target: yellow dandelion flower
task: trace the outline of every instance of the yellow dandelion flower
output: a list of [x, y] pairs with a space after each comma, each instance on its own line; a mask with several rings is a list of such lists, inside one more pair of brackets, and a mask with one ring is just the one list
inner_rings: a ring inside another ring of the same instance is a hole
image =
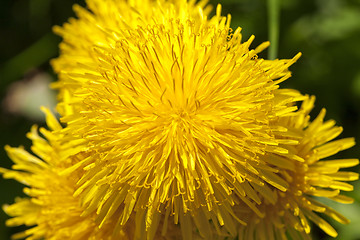
[[[315, 120], [310, 122], [309, 114], [314, 104], [314, 96], [304, 101], [301, 108], [296, 116], [280, 118], [279, 120], [283, 126], [289, 129], [286, 138], [299, 139], [299, 144], [288, 149], [304, 161], [295, 162], [283, 156], [272, 154], [265, 156], [273, 161], [281, 162], [286, 168], [278, 173], [289, 183], [289, 188], [285, 193], [272, 189], [263, 193], [263, 200], [259, 208], [265, 215], [264, 219], [252, 214], [248, 215], [248, 227], [240, 226], [239, 239], [255, 239], [259, 240], [270, 239], [288, 239], [288, 235], [293, 239], [311, 239], [309, 221], [313, 222], [329, 235], [333, 237], [337, 236], [336, 230], [319, 215], [325, 215], [341, 223], [345, 224], [349, 222], [344, 216], [320, 202], [313, 197], [321, 197], [328, 198], [341, 203], [351, 204], [354, 200], [342, 194], [339, 191], [353, 191], [353, 186], [345, 182], [357, 180], [359, 176], [356, 172], [338, 171], [342, 168], [352, 167], [359, 164], [359, 159], [346, 159], [326, 160], [331, 156], [354, 145], [354, 138], [348, 138], [337, 140], [333, 140], [342, 132], [342, 128], [335, 126], [335, 122], [331, 120], [324, 122], [325, 110], [322, 110]], [[272, 191], [276, 191], [278, 196], [275, 202], [272, 198]]]
[[[103, 239], [110, 230], [105, 227], [99, 232], [92, 217], [85, 218], [81, 216], [82, 212], [79, 199], [73, 196], [74, 189], [78, 180], [81, 175], [81, 171], [75, 172], [70, 176], [62, 176], [58, 174], [72, 161], [64, 162], [60, 162], [61, 148], [58, 141], [62, 137], [54, 134], [50, 131], [43, 129], [39, 130], [47, 139], [38, 136], [37, 127], [34, 126], [28, 136], [33, 142], [32, 150], [37, 156], [30, 154], [22, 148], [14, 148], [7, 146], [5, 148], [9, 156], [14, 162], [13, 170], [1, 169], [0, 170], [4, 177], [14, 179], [28, 186], [23, 191], [31, 198], [17, 198], [15, 203], [8, 206], [4, 206], [4, 211], [13, 218], [6, 221], [7, 226], [18, 226], [24, 224], [32, 227], [24, 232], [14, 235], [13, 238], [18, 239], [24, 238], [31, 239], [70, 239]], [[48, 124], [53, 130], [57, 130], [62, 129], [60, 125], [52, 115], [46, 109]]]
[[246, 224], [233, 213], [231, 206], [243, 202], [258, 215], [263, 216], [256, 206], [261, 203], [257, 192], [266, 191], [270, 185], [285, 192], [289, 184], [277, 174], [282, 165], [270, 164], [262, 156], [268, 152], [287, 156], [295, 161], [299, 160], [279, 144], [296, 144], [297, 140], [275, 139], [276, 135], [287, 130], [282, 126], [269, 124], [278, 117], [291, 115], [296, 107], [289, 104], [304, 98], [295, 91], [278, 90], [278, 84], [291, 76], [287, 68], [298, 59], [300, 54], [289, 60], [266, 61], [257, 57], [257, 53], [267, 47], [268, 43], [264, 43], [254, 50], [248, 49], [254, 37], [243, 43], [239, 27], [233, 33], [230, 27], [230, 17], [222, 17], [220, 4], [215, 16], [208, 20], [201, 6], [184, 1], [174, 2], [159, 1], [152, 5], [151, 16], [136, 10], [136, 21], [132, 27], [123, 26], [122, 7], [115, 7], [120, 1], [106, 1], [105, 7], [97, 6], [92, 13], [82, 10], [77, 19], [57, 30], [64, 38], [61, 57], [53, 63], [60, 79], [57, 85], [64, 91], [60, 98], [60, 108], [67, 127], [62, 131], [64, 144], [72, 144], [70, 155], [84, 154], [88, 155], [62, 173], [69, 174], [81, 167], [85, 172], [79, 181], [75, 196], [80, 197], [85, 215], [96, 212], [99, 228], [118, 211], [122, 212], [115, 229], [122, 229], [134, 212], [145, 219], [146, 232], [157, 228], [161, 216], [166, 219], [171, 216], [175, 224], [180, 223], [184, 236], [192, 236], [192, 220], [202, 236], [208, 236], [211, 228], [207, 221], [212, 220], [220, 233], [222, 225], [230, 235], [236, 234], [235, 221]]

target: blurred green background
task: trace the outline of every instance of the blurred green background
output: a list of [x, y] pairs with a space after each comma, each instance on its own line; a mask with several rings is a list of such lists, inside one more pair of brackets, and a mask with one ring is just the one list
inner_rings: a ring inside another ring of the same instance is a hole
[[[281, 0], [280, 34], [278, 58], [290, 58], [300, 51], [304, 55], [291, 69], [294, 75], [281, 86], [294, 88], [317, 97], [316, 106], [312, 114], [314, 118], [324, 106], [327, 110], [327, 119], [335, 119], [344, 129], [342, 137], [355, 137], [360, 143], [360, 0]], [[11, 163], [3, 149], [4, 145], [18, 146], [22, 145], [29, 149], [31, 143], [25, 136], [32, 124], [43, 125], [43, 116], [39, 109], [39, 105], [44, 105], [53, 109], [56, 102], [55, 98], [56, 94], [48, 89], [48, 84], [56, 79], [48, 61], [58, 55], [58, 44], [61, 39], [53, 34], [51, 29], [53, 25], [61, 25], [70, 17], [74, 15], [71, 7], [75, 2], [84, 6], [84, 1], [64, 0], [0, 0], [0, 163], [1, 167], [11, 168]], [[223, 6], [223, 14], [232, 13], [232, 27], [242, 26], [244, 39], [249, 38], [252, 34], [256, 36], [252, 48], [269, 39], [266, 0], [223, 0], [210, 2], [215, 6], [219, 1]], [[334, 223], [341, 240], [351, 240], [360, 239], [360, 181], [354, 183], [355, 191], [348, 194], [357, 200], [354, 205], [344, 205], [328, 202], [353, 222], [345, 226]], [[14, 181], [0, 178], [0, 204], [12, 203], [16, 196], [23, 196], [22, 186]], [[0, 217], [0, 240], [9, 240], [11, 235], [22, 228], [5, 228], [6, 216], [1, 210]], [[359, 158], [360, 147], [358, 146], [339, 154], [335, 157]], [[314, 239], [325, 239], [329, 238], [314, 226]], [[268, 52], [264, 51], [259, 57], [266, 58]], [[359, 172], [359, 166], [352, 170]]]

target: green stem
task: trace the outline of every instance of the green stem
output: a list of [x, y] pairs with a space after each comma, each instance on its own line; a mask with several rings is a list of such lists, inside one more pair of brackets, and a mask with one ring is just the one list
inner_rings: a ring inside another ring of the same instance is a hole
[[268, 5], [268, 19], [269, 35], [269, 39], [271, 44], [269, 48], [268, 57], [271, 60], [276, 59], [278, 51], [279, 34], [280, 18], [280, 0], [269, 0], [267, 1]]

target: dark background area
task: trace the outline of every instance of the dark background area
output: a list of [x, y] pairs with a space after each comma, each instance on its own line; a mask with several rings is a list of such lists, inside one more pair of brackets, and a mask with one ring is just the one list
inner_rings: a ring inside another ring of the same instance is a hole
[[[291, 58], [299, 52], [304, 53], [299, 61], [291, 67], [294, 76], [281, 85], [284, 88], [294, 88], [317, 97], [316, 107], [312, 113], [314, 118], [324, 106], [327, 110], [327, 119], [334, 119], [345, 129], [341, 137], [354, 137], [360, 143], [360, 4], [360, 0], [283, 0], [281, 6], [280, 34], [278, 58]], [[0, 167], [11, 168], [11, 162], [2, 148], [7, 144], [14, 146], [24, 145], [28, 150], [31, 143], [25, 136], [33, 124], [44, 125], [44, 118], [39, 109], [39, 103], [54, 108], [56, 93], [49, 91], [47, 85], [56, 79], [48, 61], [58, 55], [58, 43], [62, 40], [53, 34], [51, 29], [53, 25], [62, 25], [69, 17], [74, 16], [72, 9], [74, 3], [84, 5], [84, 1], [64, 0], [0, 0], [0, 163]], [[269, 39], [266, 0], [222, 0], [223, 14], [231, 13], [233, 28], [241, 26], [245, 41], [252, 35], [256, 36], [252, 48]], [[327, 200], [326, 203], [332, 206], [351, 220], [351, 224], [344, 226], [332, 222], [338, 231], [341, 240], [351, 240], [360, 239], [360, 181], [354, 182], [354, 192], [347, 194], [357, 199], [354, 205], [340, 205]], [[0, 178], [0, 205], [13, 202], [16, 196], [23, 196], [22, 190], [23, 186], [14, 181]], [[10, 235], [19, 231], [19, 228], [5, 228], [5, 221], [8, 217], [0, 211], [0, 240], [10, 239]], [[337, 155], [338, 158], [359, 158], [360, 147], [356, 146], [351, 149]], [[314, 227], [314, 239], [324, 239], [329, 238]], [[267, 50], [259, 55], [266, 59]], [[210, 1], [216, 8], [217, 1]], [[352, 170], [359, 172], [359, 166]]]

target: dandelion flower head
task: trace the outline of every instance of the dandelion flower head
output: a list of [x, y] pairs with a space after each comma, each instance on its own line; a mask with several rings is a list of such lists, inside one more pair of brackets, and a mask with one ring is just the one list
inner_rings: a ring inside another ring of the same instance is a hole
[[[131, 16], [128, 12], [123, 18], [121, 9], [115, 8], [120, 1], [107, 1], [91, 12], [81, 10], [78, 19], [56, 30], [64, 39], [61, 56], [54, 63], [54, 67], [59, 70], [60, 79], [57, 85], [68, 91], [61, 95], [62, 120], [67, 124], [64, 140], [70, 142], [75, 137], [81, 140], [77, 147], [78, 151], [91, 151], [90, 156], [75, 166], [88, 169], [75, 193], [82, 196], [83, 202], [90, 212], [96, 210], [105, 220], [109, 211], [104, 204], [115, 197], [113, 209], [125, 204], [121, 224], [125, 224], [132, 211], [146, 212], [147, 224], [151, 225], [153, 216], [158, 212], [167, 212], [179, 220], [179, 213], [190, 213], [197, 216], [201, 210], [209, 211], [224, 226], [223, 214], [231, 215], [231, 205], [244, 202], [256, 211], [255, 203], [259, 203], [257, 193], [266, 183], [285, 191], [288, 184], [275, 174], [278, 169], [258, 157], [267, 152], [278, 152], [286, 155], [288, 150], [278, 147], [279, 141], [286, 142], [286, 139], [276, 140], [273, 133], [285, 130], [268, 124], [273, 118], [292, 113], [296, 108], [285, 105], [303, 98], [295, 91], [278, 91], [278, 83], [287, 79], [290, 75], [288, 68], [300, 55], [290, 60], [265, 61], [256, 55], [269, 44], [265, 43], [254, 50], [249, 50], [253, 37], [242, 44], [240, 29], [230, 30], [230, 17], [221, 17], [221, 5], [217, 7], [216, 15], [209, 20], [206, 14], [208, 9], [203, 2], [196, 4], [183, 1], [149, 2], [153, 15], [142, 14], [142, 8]], [[127, 18], [137, 18], [132, 28], [120, 23]], [[80, 37], [91, 31], [85, 40]], [[117, 9], [117, 14], [110, 13]], [[96, 5], [89, 1], [91, 7]]]
[[5, 178], [12, 178], [26, 185], [24, 191], [30, 198], [17, 198], [14, 204], [4, 206], [4, 211], [13, 218], [6, 221], [7, 226], [18, 226], [23, 225], [30, 226], [30, 228], [20, 233], [16, 234], [11, 238], [18, 239], [66, 239], [70, 237], [73, 239], [106, 239], [105, 237], [111, 229], [106, 226], [99, 232], [92, 216], [86, 218], [81, 216], [82, 210], [80, 203], [79, 198], [73, 197], [73, 193], [79, 178], [82, 174], [81, 170], [75, 172], [70, 176], [62, 176], [58, 173], [69, 167], [70, 161], [59, 161], [62, 157], [63, 153], [62, 148], [59, 144], [60, 135], [53, 134], [53, 131], [60, 130], [61, 126], [49, 110], [43, 109], [47, 115], [47, 122], [51, 129], [50, 131], [43, 128], [39, 130], [46, 138], [41, 137], [38, 133], [36, 125], [27, 136], [33, 141], [32, 151], [37, 155], [30, 154], [21, 147], [17, 148], [6, 146], [5, 148], [9, 156], [14, 162], [13, 170], [1, 169], [0, 171]]
[[288, 149], [304, 161], [295, 162], [276, 154], [270, 154], [266, 157], [283, 163], [286, 167], [278, 173], [290, 184], [285, 193], [272, 188], [277, 194], [276, 202], [265, 194], [259, 207], [260, 211], [264, 213], [265, 217], [260, 218], [254, 214], [247, 214], [249, 226], [239, 226], [239, 239], [254, 239], [258, 240], [269, 239], [311, 239], [310, 234], [311, 226], [310, 221], [319, 226], [324, 232], [333, 237], [338, 235], [336, 231], [321, 215], [325, 215], [343, 224], [349, 223], [348, 219], [330, 207], [325, 205], [320, 199], [327, 198], [340, 203], [347, 204], [353, 203], [353, 199], [341, 194], [341, 191], [352, 191], [354, 187], [345, 181], [356, 181], [359, 177], [358, 173], [347, 171], [338, 171], [342, 168], [349, 168], [359, 164], [359, 159], [327, 159], [339, 152], [354, 146], [354, 138], [347, 138], [334, 140], [342, 131], [342, 127], [335, 126], [335, 120], [324, 121], [325, 109], [311, 122], [309, 114], [314, 106], [315, 97], [307, 97], [304, 101], [300, 110], [293, 116], [280, 118], [278, 122], [288, 129], [288, 138], [298, 139], [299, 144]]
[[[125, 224], [132, 211], [146, 214], [146, 223], [149, 228], [159, 212], [175, 216], [175, 222], [179, 221], [179, 214], [190, 212], [190, 216], [202, 218], [201, 211], [210, 212], [206, 219], [212, 218], [226, 226], [224, 219], [234, 219], [231, 206], [242, 201], [260, 215], [255, 206], [260, 201], [256, 193], [269, 184], [285, 192], [288, 184], [276, 174], [278, 166], [269, 163], [261, 157], [268, 151], [286, 155], [289, 151], [278, 146], [280, 142], [293, 144], [297, 141], [275, 138], [275, 132], [285, 131], [283, 127], [270, 126], [269, 122], [273, 119], [292, 113], [297, 107], [288, 107], [289, 103], [302, 99], [301, 95], [295, 91], [278, 91], [278, 84], [290, 76], [288, 68], [300, 55], [288, 60], [265, 61], [256, 55], [269, 44], [265, 43], [254, 50], [249, 50], [253, 37], [244, 43], [239, 28], [234, 31], [230, 29], [231, 16], [221, 17], [221, 5], [217, 7], [216, 15], [208, 20], [205, 2], [197, 4], [180, 1], [150, 1], [145, 4], [152, 14], [143, 14], [140, 6], [133, 16], [129, 13], [123, 16], [120, 8], [122, 1], [110, 1], [98, 6], [95, 1], [88, 1], [91, 11], [79, 10], [78, 19], [56, 30], [64, 39], [61, 47], [62, 53], [54, 63], [54, 68], [59, 71], [59, 81], [56, 86], [66, 90], [60, 95], [60, 111], [67, 126], [64, 132], [64, 141], [72, 143], [74, 138], [78, 139], [74, 152], [91, 152], [90, 156], [68, 170], [80, 167], [87, 170], [75, 194], [81, 196], [88, 212], [96, 211], [104, 222], [111, 214], [110, 208], [123, 208], [121, 225]], [[126, 18], [137, 20], [132, 28], [121, 22]], [[106, 205], [110, 198], [114, 205]]]

